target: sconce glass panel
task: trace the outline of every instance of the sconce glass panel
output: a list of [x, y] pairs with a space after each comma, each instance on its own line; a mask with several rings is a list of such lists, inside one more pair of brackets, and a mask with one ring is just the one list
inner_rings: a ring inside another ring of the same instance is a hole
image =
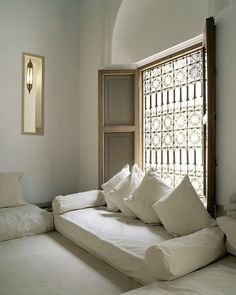
[[44, 57], [38, 55], [27, 53], [23, 53], [22, 72], [22, 134], [40, 135], [44, 135]]

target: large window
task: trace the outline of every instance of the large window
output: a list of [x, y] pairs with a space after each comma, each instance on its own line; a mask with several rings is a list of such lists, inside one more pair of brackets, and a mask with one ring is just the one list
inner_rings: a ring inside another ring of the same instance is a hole
[[187, 52], [180, 56], [153, 66], [149, 67], [142, 71], [142, 77], [143, 85], [142, 89], [143, 105], [143, 164], [145, 172], [151, 168], [154, 168], [170, 186], [175, 187], [187, 173], [193, 185], [200, 197], [204, 200], [204, 174], [205, 143], [203, 119], [205, 101], [204, 103], [203, 62], [203, 53], [202, 48], [190, 52]]
[[202, 201], [207, 200], [207, 209], [213, 216], [215, 212], [215, 142], [216, 108], [215, 99], [216, 95], [215, 70], [215, 32], [214, 19], [211, 17], [206, 20], [206, 29], [203, 42], [165, 57], [148, 65], [144, 65], [136, 70], [99, 70], [99, 181], [100, 185], [117, 172], [127, 163], [131, 165], [135, 162], [146, 171], [152, 166], [173, 188], [180, 182], [184, 175], [188, 174], [193, 185]]

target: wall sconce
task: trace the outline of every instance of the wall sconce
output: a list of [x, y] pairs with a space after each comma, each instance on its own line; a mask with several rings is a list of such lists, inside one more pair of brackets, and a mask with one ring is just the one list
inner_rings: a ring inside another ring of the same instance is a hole
[[27, 53], [23, 53], [22, 58], [22, 134], [39, 135], [43, 135], [44, 131], [44, 57], [38, 55]]
[[31, 59], [30, 59], [27, 65], [26, 83], [27, 88], [29, 92], [29, 94], [31, 90], [33, 85], [33, 65]]

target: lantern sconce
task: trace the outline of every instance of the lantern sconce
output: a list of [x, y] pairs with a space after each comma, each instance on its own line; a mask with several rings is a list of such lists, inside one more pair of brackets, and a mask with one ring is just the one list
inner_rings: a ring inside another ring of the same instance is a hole
[[37, 135], [44, 135], [44, 68], [45, 58], [42, 56], [29, 53], [23, 53], [22, 56], [22, 121], [22, 134]]
[[27, 65], [26, 81], [26, 86], [30, 94], [30, 92], [33, 86], [33, 64], [31, 60], [32, 59], [30, 59]]

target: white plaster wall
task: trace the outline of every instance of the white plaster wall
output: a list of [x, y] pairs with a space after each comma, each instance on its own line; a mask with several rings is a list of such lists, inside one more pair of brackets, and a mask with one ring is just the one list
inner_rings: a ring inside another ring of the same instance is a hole
[[236, 191], [236, 182], [235, 178], [236, 172], [236, 159], [235, 155], [236, 147], [236, 138], [235, 134], [236, 124], [236, 116], [235, 112], [236, 108], [236, 93], [235, 89], [236, 73], [236, 60], [235, 56], [236, 50], [236, 2], [228, 0], [229, 1], [209, 0], [209, 15], [215, 16], [216, 28], [216, 44], [217, 84], [217, 156], [217, 202], [220, 206], [226, 204], [229, 196]]
[[79, 77], [78, 81], [79, 89], [79, 126], [78, 130], [79, 142], [79, 187], [80, 191], [97, 188], [98, 178], [98, 70], [101, 66], [101, 1], [85, 0], [81, 1], [79, 18], [80, 22], [80, 33], [79, 38], [80, 42], [79, 49]]
[[79, 64], [79, 126], [78, 130], [79, 140], [79, 191], [97, 188], [98, 184], [98, 70], [102, 68], [110, 62], [110, 47], [112, 30], [116, 14], [119, 8], [121, 0], [81, 0], [79, 19], [80, 21], [80, 29]]
[[118, 13], [113, 32], [112, 45], [112, 64], [129, 64], [133, 63], [160, 52], [173, 46], [190, 39], [202, 33], [204, 29], [204, 25], [207, 14], [208, 2], [204, 0], [133, 0], [123, 0]]
[[[78, 32], [78, 17], [79, 1], [71, 0], [69, 6], [67, 0], [0, 0], [0, 85], [0, 171], [24, 171], [24, 176], [22, 182], [26, 201], [38, 203], [50, 201], [55, 194], [73, 192], [78, 190], [78, 82], [78, 45], [79, 41]], [[21, 79], [22, 55], [23, 51], [45, 56], [45, 132], [44, 136], [21, 135]]]

